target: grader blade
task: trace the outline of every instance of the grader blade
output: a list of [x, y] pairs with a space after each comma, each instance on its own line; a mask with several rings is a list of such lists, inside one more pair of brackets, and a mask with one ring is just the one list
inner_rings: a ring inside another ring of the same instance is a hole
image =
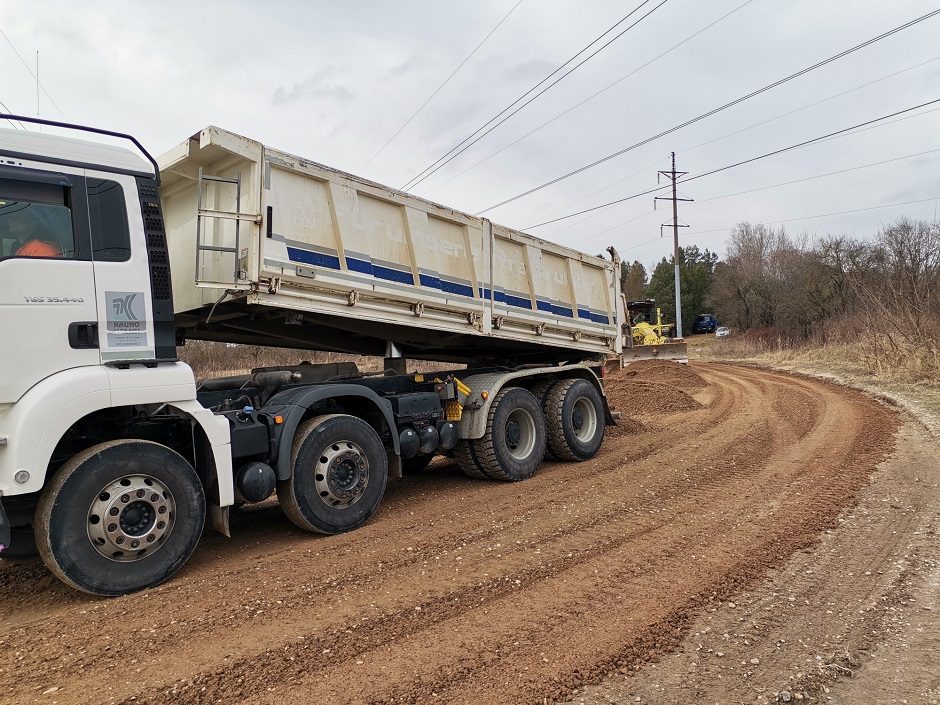
[[624, 348], [622, 354], [624, 366], [640, 360], [660, 359], [684, 363], [688, 363], [688, 345], [684, 342], [674, 342], [655, 345], [638, 345], [628, 348]]

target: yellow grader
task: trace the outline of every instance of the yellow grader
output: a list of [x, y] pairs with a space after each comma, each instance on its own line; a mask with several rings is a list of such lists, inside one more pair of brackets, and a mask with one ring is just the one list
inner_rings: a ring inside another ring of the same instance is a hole
[[659, 359], [688, 362], [687, 343], [672, 338], [673, 324], [663, 323], [661, 310], [653, 299], [625, 302], [631, 327], [630, 348], [623, 351], [624, 364], [641, 359]]

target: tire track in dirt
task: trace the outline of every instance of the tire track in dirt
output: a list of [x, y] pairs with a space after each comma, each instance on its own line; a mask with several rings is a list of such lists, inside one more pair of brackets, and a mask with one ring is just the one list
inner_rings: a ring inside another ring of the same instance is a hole
[[[363, 702], [367, 701], [382, 702], [400, 700], [420, 702], [438, 696], [449, 702], [512, 701], [507, 695], [507, 690], [518, 686], [517, 679], [531, 680], [530, 674], [515, 673], [512, 683], [501, 681], [505, 676], [505, 659], [510, 663], [539, 663], [532, 653], [517, 655], [528, 656], [528, 660], [518, 658], [506, 644], [497, 644], [494, 648], [503, 658], [497, 660], [489, 659], [481, 669], [470, 669], [471, 677], [493, 685], [493, 692], [481, 691], [479, 685], [461, 681], [455, 685], [448, 686], [439, 679], [429, 678], [414, 670], [408, 671], [405, 663], [398, 664], [399, 668], [392, 670], [408, 672], [408, 683], [403, 692], [397, 692], [390, 696], [379, 698], [363, 698]], [[575, 672], [579, 678], [592, 678], [597, 673], [585, 672], [583, 662], [586, 655], [590, 653], [591, 647], [596, 649], [598, 642], [598, 633], [603, 623], [592, 622], [589, 615], [585, 615], [575, 604], [555, 606], [562, 610], [566, 617], [558, 640], [569, 637], [571, 622], [579, 623], [581, 629], [591, 635], [591, 642], [576, 650], [572, 650], [583, 664]], [[659, 563], [666, 563], [666, 575], [679, 575], [676, 570], [677, 566], [669, 562], [670, 552], [662, 540], [655, 542], [653, 550]], [[792, 547], [793, 526], [778, 522], [776, 532], [779, 536], [775, 536], [768, 542], [771, 546], [775, 543]], [[317, 691], [314, 683], [304, 682], [303, 692], [310, 695], [311, 701], [315, 702], [317, 697], [337, 697], [337, 692], [328, 690]], [[552, 619], [535, 620], [538, 625], [538, 635], [542, 644], [546, 642], [551, 643]], [[821, 525], [811, 524], [796, 541], [812, 541]], [[544, 680], [556, 679], [560, 664], [553, 661], [544, 669], [548, 672], [542, 674]], [[501, 619], [499, 614], [490, 613], [482, 620], [488, 625], [491, 621], [497, 628], [506, 621]], [[759, 572], [752, 561], [741, 564], [738, 575]], [[765, 486], [747, 498], [745, 505], [757, 501], [762, 494], [768, 492]], [[518, 640], [514, 644], [527, 643], [526, 634], [512, 633]], [[423, 690], [416, 690], [415, 682], [431, 684]], [[611, 662], [601, 662], [600, 667], [602, 672], [611, 666]], [[412, 657], [418, 645], [403, 650]], [[614, 583], [620, 583], [625, 576], [613, 574]], [[656, 613], [655, 603], [646, 606], [648, 612]], [[758, 553], [765, 547], [762, 545], [749, 547], [752, 551], [756, 549]], [[467, 671], [467, 659], [463, 659], [463, 670]], [[606, 622], [612, 616], [608, 613], [602, 619]], [[558, 594], [558, 589], [551, 589], [550, 594]], [[709, 527], [696, 527], [708, 532]], [[673, 590], [677, 589], [677, 583], [673, 582]], [[419, 658], [418, 663], [427, 662]], [[775, 557], [779, 558], [779, 549]], [[481, 670], [485, 673], [481, 679]], [[471, 697], [466, 697], [468, 693], [472, 693]], [[388, 683], [387, 676], [383, 683]], [[525, 671], [531, 670], [526, 666]], [[807, 513], [815, 517], [814, 513]]]
[[[890, 445], [891, 414], [860, 395], [828, 385], [733, 367], [696, 367], [712, 387], [695, 394], [708, 408], [662, 418], [647, 433], [607, 440], [601, 456], [585, 464], [550, 464], [531, 481], [517, 485], [464, 481], [450, 467], [393, 486], [384, 509], [370, 524], [354, 534], [323, 539], [279, 532], [282, 523], [269, 509], [257, 512], [244, 540], [208, 539], [190, 569], [170, 584], [144, 594], [100, 602], [45, 588], [24, 597], [21, 587], [38, 580], [35, 566], [0, 569], [0, 598], [12, 597], [16, 618], [0, 627], [0, 646], [30, 657], [0, 668], [9, 702], [30, 701], [42, 684], [63, 682], [60, 702], [105, 702], [135, 697], [134, 702], [164, 702], [174, 689], [176, 702], [257, 701], [276, 688], [274, 697], [314, 703], [313, 693], [350, 702], [421, 701], [443, 694], [454, 702], [484, 693], [493, 702], [540, 701], [638, 659], [646, 644], [674, 644], [687, 618], [714, 590], [738, 586], [742, 576], [756, 575], [812, 538], [850, 498], [858, 483]], [[842, 443], [838, 454], [829, 456], [827, 436], [835, 427], [848, 439], [864, 434], [878, 441], [877, 427], [887, 436], [856, 458]], [[809, 478], [799, 492], [818, 492], [826, 500], [821, 508], [794, 507], [791, 485]], [[691, 561], [706, 537], [727, 540], [714, 561]], [[746, 521], [728, 519], [769, 503], [776, 505]], [[605, 637], [571, 639], [587, 625]], [[542, 659], [568, 640], [567, 656]], [[358, 690], [344, 684], [356, 661]], [[824, 485], [834, 472], [845, 479], [828, 492]], [[799, 531], [789, 524], [799, 516]]]
[[572, 700], [589, 705], [607, 705], [612, 702], [701, 703], [773, 703], [780, 691], [788, 691], [793, 702], [798, 692], [803, 702], [934, 702], [940, 681], [936, 674], [936, 621], [930, 610], [937, 610], [936, 583], [939, 483], [937, 460], [939, 447], [909, 421], [899, 432], [896, 449], [858, 493], [856, 504], [846, 507], [812, 551], [796, 553], [756, 587], [734, 596], [734, 604], [717, 602], [696, 617], [687, 636], [674, 652], [657, 663], [655, 672], [646, 668], [579, 690]]

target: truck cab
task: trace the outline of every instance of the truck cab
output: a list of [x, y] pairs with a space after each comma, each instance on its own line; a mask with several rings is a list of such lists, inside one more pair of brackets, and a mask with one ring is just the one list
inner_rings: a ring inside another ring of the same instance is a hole
[[[174, 410], [201, 435], [205, 452], [215, 467], [230, 474], [228, 423], [198, 405], [194, 377], [186, 364], [177, 361], [169, 262], [163, 233], [156, 167], [128, 149], [56, 135], [4, 130], [0, 134], [0, 315], [8, 336], [0, 351], [0, 497], [8, 529], [0, 530], [0, 542], [14, 553], [31, 549], [33, 520], [48, 475], [97, 438], [114, 441], [130, 433], [134, 424], [119, 420], [161, 405]], [[224, 501], [232, 490], [217, 486], [217, 501]]]

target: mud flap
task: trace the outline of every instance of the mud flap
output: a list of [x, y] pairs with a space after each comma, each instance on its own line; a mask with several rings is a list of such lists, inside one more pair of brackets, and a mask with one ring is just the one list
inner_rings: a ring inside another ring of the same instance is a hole
[[387, 450], [388, 466], [388, 477], [391, 479], [401, 479], [403, 476], [403, 463], [401, 457], [392, 450]]
[[11, 526], [9, 520], [1, 502], [0, 503], [0, 552], [4, 551], [11, 544]]
[[210, 519], [214, 529], [225, 536], [231, 539], [230, 522], [230, 506], [221, 507], [211, 503], [209, 506]]

